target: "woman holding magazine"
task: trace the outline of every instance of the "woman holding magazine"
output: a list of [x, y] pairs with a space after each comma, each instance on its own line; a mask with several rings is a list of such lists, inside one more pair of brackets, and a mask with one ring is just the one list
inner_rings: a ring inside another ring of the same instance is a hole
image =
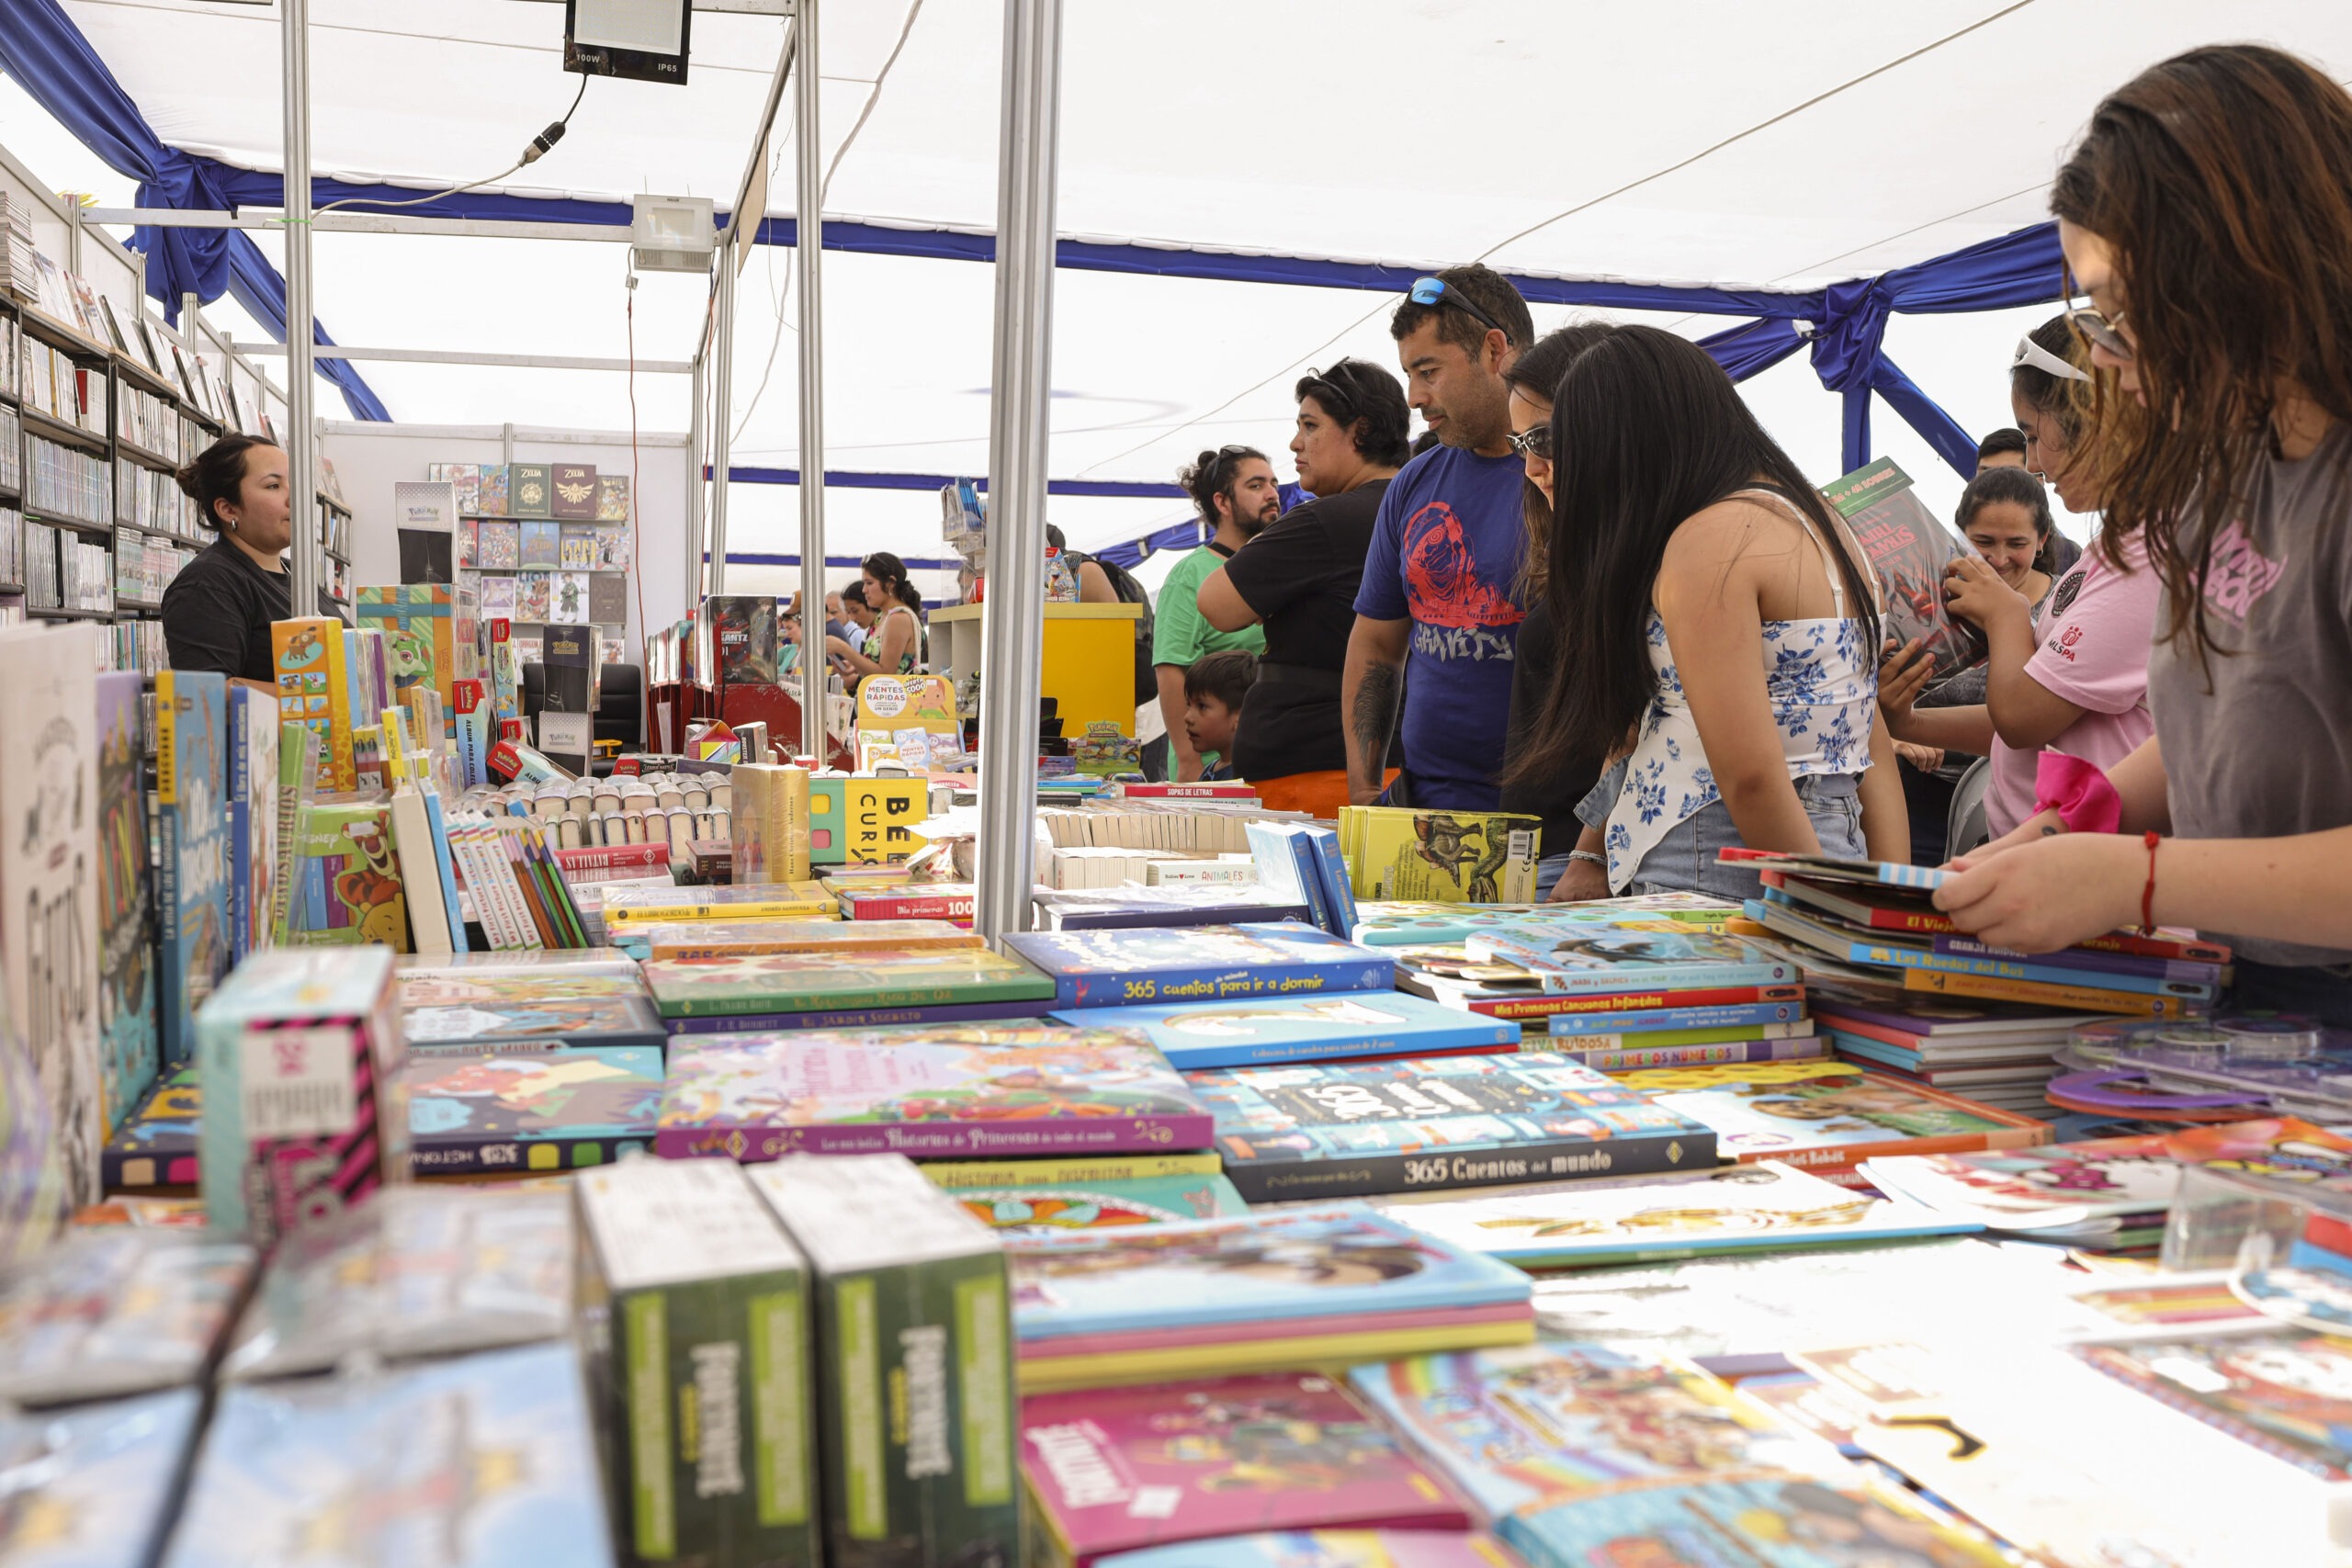
[[1598, 830], [1611, 890], [1684, 889], [1741, 898], [1759, 892], [1755, 873], [1716, 862], [1726, 846], [1906, 860], [1907, 830], [1889, 736], [1876, 720], [1875, 662], [1881, 620], [1871, 575], [1846, 528], [1755, 419], [1723, 370], [1697, 345], [1668, 332], [1623, 326], [1573, 359], [1558, 385], [1550, 417], [1553, 503], [1545, 598], [1557, 637], [1542, 711], [1506, 770], [1504, 784], [1561, 777], [1589, 758], [1620, 757], [1578, 809], [1584, 824]]
[[2352, 1028], [2352, 96], [2310, 62], [2261, 46], [2202, 48], [2154, 66], [2106, 99], [2052, 187], [2077, 329], [2089, 345], [2108, 532], [2097, 553], [2116, 557], [2128, 538], [2141, 547], [2164, 591], [2148, 677], [2154, 737], [2095, 780], [2045, 781], [2038, 808], [2018, 830], [1967, 857], [1935, 897], [1961, 927], [2000, 947], [2045, 952], [2120, 926], [2186, 924], [2234, 945], [2239, 1005], [2285, 1009]]

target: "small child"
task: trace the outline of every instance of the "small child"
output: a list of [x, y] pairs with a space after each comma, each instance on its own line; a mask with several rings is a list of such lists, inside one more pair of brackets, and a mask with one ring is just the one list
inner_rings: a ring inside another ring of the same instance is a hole
[[1235, 775], [1230, 759], [1238, 721], [1247, 693], [1258, 675], [1258, 659], [1246, 651], [1230, 650], [1206, 655], [1188, 668], [1185, 678], [1185, 728], [1194, 751], [1204, 759], [1203, 783], [1234, 779]]

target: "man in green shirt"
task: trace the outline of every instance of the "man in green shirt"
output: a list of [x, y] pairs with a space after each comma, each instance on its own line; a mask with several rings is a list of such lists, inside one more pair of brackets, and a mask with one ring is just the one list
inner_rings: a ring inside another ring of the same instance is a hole
[[1180, 477], [1204, 521], [1216, 530], [1209, 541], [1180, 560], [1163, 581], [1155, 609], [1153, 654], [1160, 709], [1166, 724], [1175, 782], [1196, 782], [1205, 762], [1193, 749], [1185, 728], [1185, 672], [1204, 655], [1234, 649], [1262, 656], [1263, 629], [1256, 625], [1236, 633], [1218, 632], [1199, 615], [1196, 599], [1200, 582], [1280, 514], [1278, 481], [1264, 454], [1245, 446], [1231, 445], [1204, 453]]

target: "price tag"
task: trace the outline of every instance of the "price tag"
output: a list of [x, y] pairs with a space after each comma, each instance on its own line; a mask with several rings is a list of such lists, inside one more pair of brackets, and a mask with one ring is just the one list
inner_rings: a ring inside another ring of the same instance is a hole
[[241, 1043], [240, 1101], [246, 1137], [255, 1141], [332, 1135], [349, 1130], [356, 1117], [357, 1100], [354, 1033], [349, 1028], [314, 1027], [246, 1031]]

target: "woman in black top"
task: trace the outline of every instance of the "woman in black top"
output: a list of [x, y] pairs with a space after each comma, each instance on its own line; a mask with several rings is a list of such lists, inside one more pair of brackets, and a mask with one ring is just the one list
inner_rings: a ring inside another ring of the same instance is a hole
[[1340, 676], [1367, 549], [1386, 484], [1409, 456], [1408, 404], [1394, 375], [1368, 362], [1344, 358], [1324, 372], [1312, 372], [1296, 384], [1297, 430], [1291, 446], [1302, 487], [1317, 496], [1274, 521], [1202, 581], [1196, 597], [1201, 618], [1222, 632], [1263, 624], [1267, 646], [1238, 722], [1233, 765], [1237, 775], [1255, 784], [1267, 807], [1333, 818], [1347, 801], [1346, 752], [1340, 711]]
[[182, 490], [200, 504], [204, 522], [220, 535], [217, 541], [189, 562], [167, 586], [161, 604], [169, 666], [175, 671], [213, 671], [275, 692], [270, 626], [273, 621], [290, 618], [290, 588], [281, 556], [290, 542], [292, 515], [286, 451], [267, 441], [232, 433], [217, 441], [175, 476]]

